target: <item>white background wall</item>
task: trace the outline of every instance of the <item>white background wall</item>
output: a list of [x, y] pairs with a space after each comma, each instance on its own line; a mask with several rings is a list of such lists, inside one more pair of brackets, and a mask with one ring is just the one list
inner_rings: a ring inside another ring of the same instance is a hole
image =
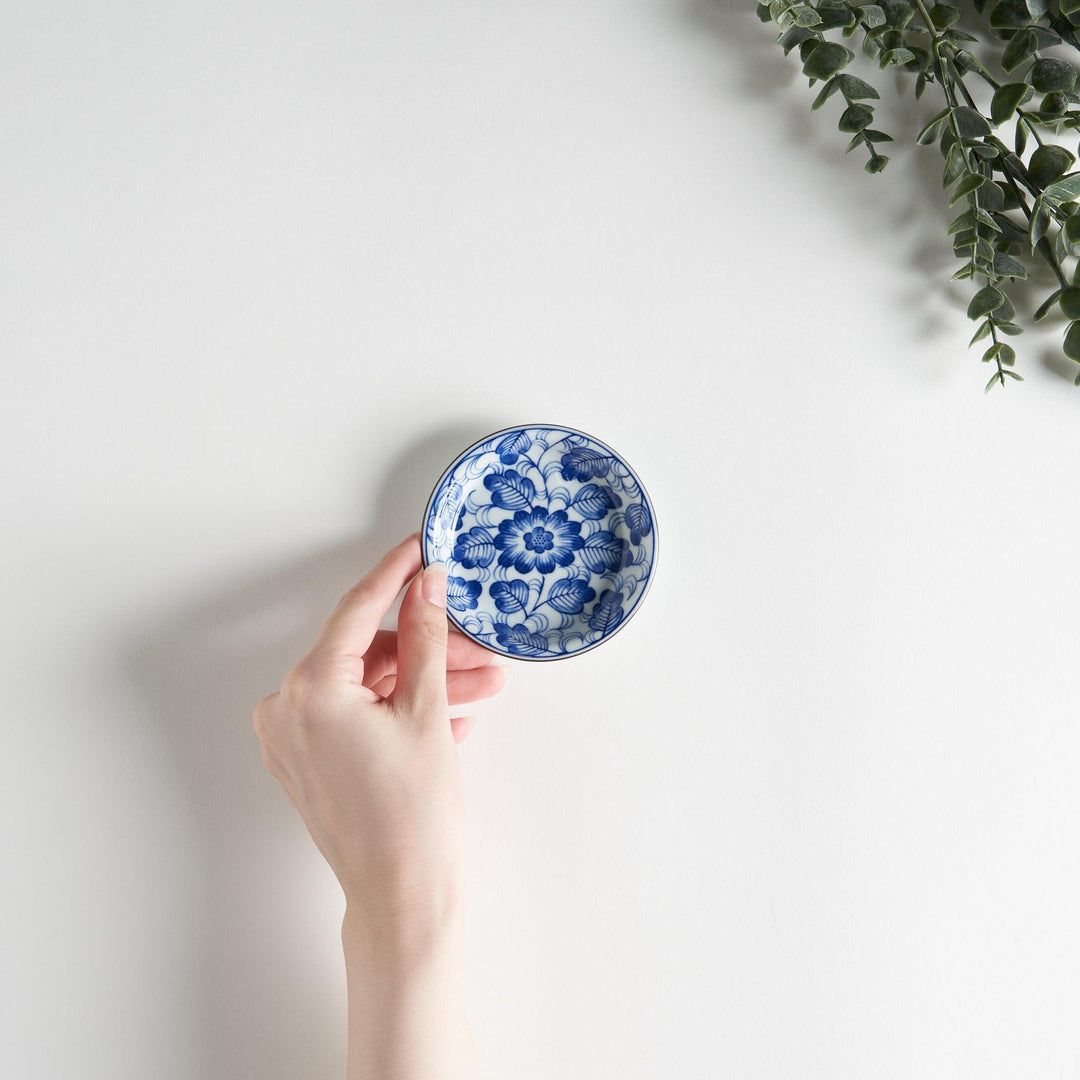
[[343, 1074], [345, 1013], [337, 886], [260, 759], [249, 712], [303, 650], [334, 601], [386, 546], [417, 527], [430, 486], [454, 453], [482, 434], [514, 422], [551, 419], [591, 430], [623, 452], [651, 489], [664, 538], [660, 574], [640, 615], [610, 646], [557, 665], [520, 665], [462, 750], [469, 821], [468, 993], [476, 1036], [492, 1078], [1075, 1078], [1080, 1052], [1080, 820], [1076, 800], [1080, 397], [1050, 335], [1018, 340], [1023, 383], [987, 396], [946, 239], [936, 152], [902, 148], [937, 101], [881, 119], [901, 138], [888, 171], [868, 178], [833, 128], [840, 107], [812, 116], [805, 83], [737, 0], [450, 0], [386, 3], [26, 3], [8, 4], [0, 37], [0, 319], [4, 562], [0, 1022], [4, 1074], [13, 1078], [282, 1080]]

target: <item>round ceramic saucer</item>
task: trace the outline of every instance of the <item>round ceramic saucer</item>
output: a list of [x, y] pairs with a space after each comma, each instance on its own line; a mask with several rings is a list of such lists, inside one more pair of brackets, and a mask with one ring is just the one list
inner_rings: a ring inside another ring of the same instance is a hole
[[588, 434], [560, 425], [529, 425], [496, 432], [467, 449], [451, 464], [436, 485], [426, 508], [422, 538], [424, 564], [441, 561], [448, 570], [447, 611], [450, 618], [469, 638], [502, 655], [531, 660], [555, 660], [584, 652], [606, 641], [624, 625], [641, 605], [653, 575], [657, 551], [655, 519], [647, 493], [634, 472], [613, 449]]

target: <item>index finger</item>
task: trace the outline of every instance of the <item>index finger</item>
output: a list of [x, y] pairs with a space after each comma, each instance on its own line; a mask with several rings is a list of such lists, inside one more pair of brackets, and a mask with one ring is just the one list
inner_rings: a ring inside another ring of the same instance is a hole
[[311, 652], [325, 651], [342, 656], [362, 658], [372, 642], [381, 620], [406, 583], [417, 573], [421, 565], [419, 534], [414, 533], [386, 554], [374, 568], [344, 595], [318, 635]]

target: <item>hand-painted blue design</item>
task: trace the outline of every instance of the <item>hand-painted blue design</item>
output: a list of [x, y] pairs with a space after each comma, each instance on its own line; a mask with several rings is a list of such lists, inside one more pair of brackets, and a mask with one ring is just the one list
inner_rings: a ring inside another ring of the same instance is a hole
[[549, 590], [547, 603], [558, 612], [569, 615], [581, 612], [586, 604], [592, 601], [596, 595], [596, 591], [579, 578], [565, 578], [554, 583]]
[[635, 504], [627, 508], [626, 515], [627, 523], [630, 529], [630, 537], [631, 543], [636, 545], [641, 543], [642, 538], [648, 536], [652, 528], [651, 514], [645, 504]]
[[515, 655], [537, 657], [545, 656], [549, 651], [549, 642], [545, 635], [529, 631], [525, 624], [510, 625], [497, 622], [494, 625], [497, 642], [507, 651]]
[[607, 530], [602, 530], [591, 535], [582, 546], [581, 559], [591, 572], [595, 574], [610, 573], [620, 568], [626, 555], [627, 542]]
[[498, 611], [509, 614], [526, 612], [528, 608], [530, 591], [527, 582], [522, 579], [515, 579], [511, 581], [494, 581], [490, 586], [489, 591]]
[[455, 575], [449, 575], [447, 582], [447, 603], [449, 608], [460, 611], [475, 610], [478, 605], [478, 599], [482, 590], [482, 585], [479, 581], [467, 580]]
[[608, 470], [611, 458], [594, 448], [587, 445], [582, 445], [574, 447], [562, 456], [561, 462], [562, 468], [562, 476], [564, 480], [576, 479], [586, 481], [593, 477], [602, 477]]
[[489, 529], [479, 526], [474, 527], [458, 535], [453, 550], [453, 559], [465, 569], [472, 569], [489, 566], [495, 556], [496, 551], [494, 537]]
[[491, 501], [493, 506], [514, 511], [529, 509], [536, 496], [536, 488], [532, 481], [522, 476], [515, 469], [509, 469], [504, 472], [495, 472], [484, 477], [484, 485], [491, 493]]
[[598, 602], [589, 617], [588, 623], [590, 628], [605, 633], [613, 629], [624, 617], [621, 594], [610, 590], [606, 590], [600, 594]]
[[594, 484], [586, 484], [575, 495], [570, 504], [571, 508], [583, 517], [592, 520], [598, 520], [605, 517], [608, 510], [618, 508], [621, 504], [621, 498], [609, 488]]
[[501, 521], [494, 545], [500, 552], [498, 559], [499, 565], [505, 567], [513, 566], [519, 573], [525, 574], [534, 569], [547, 575], [557, 566], [566, 567], [574, 561], [574, 552], [582, 548], [585, 542], [581, 536], [581, 522], [569, 519], [565, 511], [560, 510], [549, 513], [545, 507], [536, 507], [529, 510], [518, 510], [512, 519]]
[[426, 510], [423, 540], [425, 562], [443, 561], [448, 567], [448, 616], [465, 634], [498, 653], [528, 659], [556, 659], [585, 651], [604, 641], [634, 614], [648, 589], [656, 560], [656, 520], [648, 497], [634, 473], [610, 447], [572, 428], [530, 425], [494, 433], [459, 456], [439, 482]]
[[532, 442], [526, 431], [516, 431], [509, 434], [498, 443], [495, 450], [503, 464], [510, 465], [514, 464], [520, 455], [524, 454], [529, 448]]

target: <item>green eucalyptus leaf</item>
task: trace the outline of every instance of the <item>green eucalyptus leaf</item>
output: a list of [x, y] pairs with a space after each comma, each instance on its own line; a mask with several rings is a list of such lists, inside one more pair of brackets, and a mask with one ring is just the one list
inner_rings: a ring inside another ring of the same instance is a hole
[[955, 189], [949, 201], [949, 205], [953, 205], [961, 199], [971, 193], [977, 190], [988, 182], [986, 177], [980, 174], [969, 174]]
[[1080, 320], [1080, 288], [1074, 285], [1061, 291], [1058, 300], [1059, 305], [1063, 315], [1071, 321]]
[[1047, 12], [1049, 5], [1048, 0], [1026, 0], [1026, 7], [1032, 22], [1038, 22]]
[[902, 46], [893, 49], [889, 49], [882, 53], [879, 66], [882, 68], [890, 64], [900, 66], [908, 64], [917, 59], [916, 53], [909, 48]]
[[910, 23], [916, 12], [915, 5], [908, 0], [878, 0], [885, 13], [889, 25], [897, 30], [903, 30]]
[[1002, 205], [1001, 209], [1006, 211], [1020, 208], [1020, 200], [1014, 188], [1009, 184], [1001, 182], [994, 183], [1002, 197]]
[[1004, 381], [1001, 372], [995, 372], [991, 377], [984, 389], [984, 393], [988, 393], [997, 382], [1004, 386]]
[[[1033, 322], [1037, 323], [1045, 319], [1051, 310], [1055, 303], [1059, 301], [1064, 290], [1059, 289], [1053, 292], [1040, 306], [1035, 312], [1033, 316]], [[1080, 288], [1077, 292], [1080, 293]]]
[[960, 18], [960, 9], [948, 4], [938, 3], [928, 10], [932, 21], [937, 29], [944, 30], [952, 26]]
[[878, 173], [882, 171], [890, 160], [888, 156], [874, 153], [869, 159], [864, 167], [867, 172], [872, 173]]
[[956, 217], [949, 226], [947, 235], [952, 235], [967, 230], [972, 230], [975, 228], [976, 220], [974, 211], [969, 208]]
[[917, 137], [917, 143], [920, 145], [930, 145], [937, 140], [943, 126], [947, 122], [949, 111], [947, 107], [934, 117], [920, 132]]
[[777, 40], [787, 56], [793, 49], [800, 46], [805, 42], [814, 38], [812, 31], [800, 26], [793, 26], [783, 32]]
[[1029, 227], [1029, 239], [1031, 250], [1033, 253], [1036, 247], [1047, 231], [1051, 220], [1050, 212], [1037, 201], [1034, 206]]
[[989, 19], [990, 26], [995, 29], [1018, 29], [1024, 27], [1032, 21], [1025, 5], [1021, 0], [1000, 0], [991, 11]]
[[[1003, 196], [998, 185], [994, 183], [988, 183], [979, 190], [979, 204], [983, 211], [999, 212], [1005, 209]], [[994, 228], [1000, 232], [999, 227], [995, 223]]]
[[998, 356], [1002, 349], [1002, 344], [996, 342], [985, 350], [981, 358], [981, 362], [988, 362]]
[[969, 342], [969, 348], [977, 342], [986, 338], [990, 334], [991, 328], [991, 324], [990, 319], [982, 322]]
[[1051, 144], [1038, 147], [1033, 153], [1028, 166], [1029, 177], [1038, 187], [1045, 187], [1066, 173], [1076, 161], [1075, 156], [1063, 147]]
[[845, 4], [837, 3], [819, 3], [816, 10], [820, 19], [819, 30], [824, 31], [853, 27], [856, 23], [856, 16], [854, 11]]
[[839, 89], [838, 80], [834, 78], [826, 82], [812, 104], [811, 109], [816, 110], [822, 107], [827, 100]]
[[966, 164], [963, 153], [962, 144], [954, 143], [949, 149], [943, 174], [943, 187], [947, 188], [959, 178], [966, 170]]
[[772, 16], [769, 8], [767, 5], [759, 3], [756, 8], [759, 19], [764, 23], [772, 22]]
[[1046, 187], [1042, 194], [1041, 198], [1045, 201], [1056, 205], [1073, 201], [1080, 193], [1080, 173], [1073, 173], [1058, 180]]
[[1004, 71], [1011, 72], [1017, 68], [1036, 52], [1038, 45], [1036, 35], [1029, 29], [1025, 29], [1014, 35], [1007, 44], [1001, 59], [1001, 65]]
[[997, 310], [1006, 301], [1003, 293], [995, 287], [988, 285], [981, 289], [972, 297], [967, 310], [968, 319], [977, 319], [985, 316]]
[[1068, 109], [1068, 95], [1064, 92], [1056, 91], [1045, 95], [1040, 105], [1039, 113], [1044, 117], [1062, 117]]
[[960, 106], [953, 110], [953, 116], [958, 132], [962, 138], [976, 138], [985, 136], [991, 133], [990, 125], [982, 114], [967, 106]]
[[1080, 362], [1080, 321], [1073, 321], [1070, 325], [1065, 335], [1063, 345], [1063, 351], [1068, 358], [1075, 361]]
[[1080, 0], [1060, 0], [1059, 7], [1061, 14], [1067, 17], [1080, 12]]
[[1000, 348], [997, 357], [998, 363], [1004, 366], [1009, 367], [1015, 363], [1016, 355], [1014, 348], [1007, 343], [1000, 343]]
[[841, 74], [836, 76], [837, 81], [847, 101], [874, 99], [878, 99], [880, 95], [873, 86], [855, 76], [848, 74]]
[[1044, 93], [1059, 91], [1070, 91], [1075, 87], [1077, 79], [1077, 71], [1071, 64], [1063, 60], [1048, 58], [1041, 58], [1035, 61], [1026, 78], [1037, 92]]
[[875, 4], [869, 4], [858, 8], [862, 20], [868, 28], [873, 28], [885, 25], [886, 21], [886, 17], [882, 8]]
[[1027, 83], [1009, 83], [1001, 86], [995, 91], [991, 104], [991, 118], [995, 124], [1002, 124], [1011, 117], [1017, 108], [1032, 95], [1032, 88]]
[[858, 104], [850, 104], [841, 115], [838, 125], [839, 130], [846, 133], [859, 132], [868, 126], [873, 119], [873, 110], [864, 105]]
[[820, 44], [805, 61], [803, 67], [803, 74], [813, 79], [828, 79], [840, 72], [850, 61], [854, 55], [852, 51], [839, 43], [826, 41]]
[[1028, 271], [1024, 265], [1007, 253], [999, 251], [993, 256], [993, 266], [995, 273], [1003, 277], [1008, 277], [1016, 279], [1024, 279], [1028, 277]]
[[1015, 128], [1014, 139], [1014, 147], [1017, 155], [1022, 155], [1027, 145], [1028, 133], [1027, 123], [1022, 122], [1018, 122]]

